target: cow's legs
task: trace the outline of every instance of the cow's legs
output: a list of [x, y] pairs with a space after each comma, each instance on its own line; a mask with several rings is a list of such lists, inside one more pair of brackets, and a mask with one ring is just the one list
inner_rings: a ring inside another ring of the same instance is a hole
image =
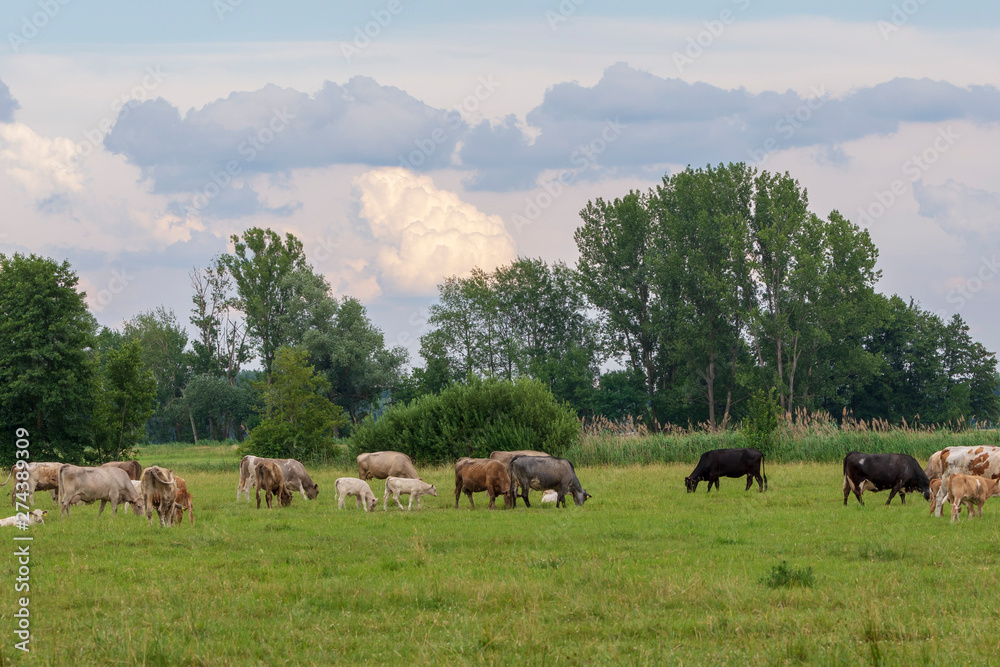
[[952, 505], [951, 516], [951, 523], [959, 522], [960, 518], [959, 517], [961, 509], [961, 501], [956, 500]]
[[526, 507], [530, 509], [530, 503], [528, 497], [528, 488], [526, 487], [522, 487], [522, 497]]
[[299, 490], [302, 496], [304, 501], [308, 500], [308, 499], [304, 490], [304, 486], [300, 482]]
[[753, 480], [752, 474], [748, 474], [747, 477], [746, 482], [746, 486], [745, 491], [749, 490], [751, 487]]
[[[413, 498], [413, 492], [409, 496], [409, 501], [408, 505], [407, 510], [412, 510]], [[395, 497], [397, 503], [400, 507], [401, 511], [403, 509], [401, 503], [399, 503], [398, 497], [399, 493]], [[418, 501], [418, 509], [419, 507], [419, 499]]]
[[492, 491], [488, 489], [487, 492], [489, 498], [488, 509], [495, 509], [495, 496]]
[[758, 484], [760, 494], [764, 491], [764, 484], [763, 479], [758, 472], [756, 475], [755, 473], [755, 478]]
[[900, 496], [901, 504], [905, 505], [905, 493], [902, 489], [899, 494]]
[[345, 507], [345, 500], [346, 494], [343, 494], [338, 492], [338, 509], [342, 511]]
[[465, 492], [468, 498], [470, 503], [470, 506], [473, 510], [475, 507], [473, 498], [473, 494], [471, 490], [465, 490]]
[[902, 495], [903, 495], [900, 491], [901, 483], [898, 483], [892, 487], [889, 497], [885, 505], [889, 505], [897, 493], [900, 493], [902, 500]]
[[258, 486], [257, 485], [256, 490], [257, 509], [260, 509], [261, 505], [260, 487]]
[[941, 517], [944, 503], [947, 495], [947, 491], [948, 477], [942, 474], [941, 483], [937, 496], [935, 497], [934, 512], [934, 516]]
[[103, 499], [102, 498], [97, 517], [98, 516], [99, 518], [104, 509], [108, 501]]

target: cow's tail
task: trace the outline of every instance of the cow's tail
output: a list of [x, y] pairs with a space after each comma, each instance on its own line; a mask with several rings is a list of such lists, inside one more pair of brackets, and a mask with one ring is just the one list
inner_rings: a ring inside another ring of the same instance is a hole
[[[165, 478], [160, 474], [164, 472], [164, 469], [156, 467], [156, 469], [151, 471], [152, 476], [153, 476], [160, 482], [164, 484], [169, 485], [174, 483], [174, 477], [173, 473], [169, 471], [169, 478]], [[150, 472], [150, 469], [147, 469], [147, 472]]]
[[0, 483], [0, 486], [4, 486], [11, 478], [13, 474], [16, 467], [17, 466], [12, 466], [7, 478], [3, 483]]
[[64, 489], [65, 489], [64, 480], [64, 476], [65, 464], [59, 467], [57, 474], [58, 487], [57, 492], [57, 497], [59, 506], [62, 507], [63, 503]]
[[768, 482], [765, 469], [765, 459], [766, 457], [762, 455], [761, 460], [761, 474], [762, 472], [764, 490], [766, 491], [768, 488]]

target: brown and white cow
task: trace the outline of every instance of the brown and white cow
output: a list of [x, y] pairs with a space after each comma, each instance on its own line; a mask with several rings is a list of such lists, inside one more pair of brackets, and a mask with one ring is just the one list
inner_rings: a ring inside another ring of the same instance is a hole
[[409, 479], [405, 478], [389, 477], [386, 481], [385, 491], [383, 499], [384, 505], [383, 509], [387, 512], [387, 504], [390, 494], [401, 510], [403, 507], [399, 501], [399, 495], [409, 495], [409, 500], [407, 510], [411, 510], [414, 499], [417, 501], [418, 509], [421, 509], [420, 497], [424, 495], [429, 495], [437, 497], [436, 486], [427, 483], [418, 479]]
[[357, 456], [358, 478], [367, 481], [373, 479], [384, 479], [391, 477], [414, 479], [420, 479], [410, 457], [403, 453], [391, 451], [364, 453]]
[[112, 461], [102, 464], [102, 467], [117, 467], [123, 469], [128, 475], [131, 480], [141, 480], [142, 468], [138, 461], [133, 460], [131, 461]]
[[261, 503], [260, 491], [264, 489], [268, 509], [272, 509], [272, 497], [276, 497], [282, 507], [290, 506], [292, 499], [292, 493], [285, 485], [283, 472], [280, 465], [276, 461], [265, 459], [258, 459], [255, 468], [254, 474], [256, 490], [257, 509], [260, 509]]
[[475, 508], [472, 493], [485, 491], [489, 497], [489, 509], [496, 509], [495, 500], [499, 495], [504, 498], [505, 507], [510, 507], [510, 494], [511, 480], [506, 464], [493, 459], [482, 459], [463, 457], [455, 463], [455, 506], [457, 510], [460, 496], [464, 491], [470, 502], [470, 507]]
[[[23, 514], [27, 519], [27, 525], [31, 526], [39, 524], [44, 524], [44, 518], [48, 512], [44, 510], [37, 509]], [[16, 515], [14, 516], [0, 519], [0, 527], [9, 527], [18, 525], [21, 515]]]
[[173, 524], [176, 510], [174, 506], [177, 494], [177, 485], [172, 471], [155, 465], [146, 469], [142, 474], [141, 485], [144, 506], [148, 524], [152, 526], [151, 519], [154, 506], [162, 526], [169, 526]]
[[[11, 496], [13, 506], [18, 500], [17, 494], [26, 492], [28, 500], [26, 504], [30, 505], [34, 504], [34, 491], [52, 491], [53, 502], [58, 502], [58, 470], [64, 464], [57, 462], [27, 462], [24, 470], [14, 465], [9, 476], [0, 486], [5, 485], [13, 476], [16, 481]], [[17, 473], [26, 471], [28, 475], [27, 480], [17, 479]]]
[[370, 512], [375, 510], [377, 506], [377, 499], [366, 481], [359, 479], [345, 477], [339, 478], [335, 482], [335, 488], [338, 498], [338, 509], [345, 509], [345, 499], [350, 496], [354, 496], [356, 500], [356, 508], [359, 504], [363, 504], [365, 512]]
[[302, 495], [304, 500], [312, 500], [318, 497], [318, 485], [314, 483], [302, 463], [294, 459], [274, 459], [245, 455], [241, 461], [240, 468], [240, 475], [237, 490], [237, 501], [244, 492], [248, 500], [250, 499], [250, 489], [255, 486], [255, 472], [257, 463], [265, 460], [275, 462], [281, 466], [286, 487], [292, 492], [299, 491]]
[[995, 496], [1000, 496], [1000, 480], [994, 479], [986, 479], [980, 476], [968, 475], [960, 473], [953, 473], [947, 479], [947, 496], [946, 501], [951, 504], [951, 523], [957, 522], [963, 503], [967, 508], [967, 518], [971, 518], [975, 510], [975, 516], [981, 517], [982, 508], [988, 498]]
[[948, 478], [954, 474], [961, 474], [972, 475], [995, 480], [1000, 478], [1000, 447], [987, 446], [963, 447], [948, 447], [935, 453], [938, 457], [935, 463], [933, 454], [927, 466], [931, 473], [937, 472], [935, 467], [940, 466], [940, 476], [942, 483], [935, 498], [934, 515], [940, 517], [942, 513], [942, 509], [947, 496], [947, 486]]
[[[126, 472], [119, 468], [83, 467], [67, 464], [62, 464], [58, 472], [59, 497], [62, 513], [68, 517], [70, 506], [80, 502], [90, 504], [100, 499], [101, 503], [98, 513], [99, 517], [107, 503], [112, 503], [113, 513], [117, 515], [117, 505], [125, 503], [135, 503], [139, 498]], [[138, 507], [133, 506], [133, 511], [138, 515]]]

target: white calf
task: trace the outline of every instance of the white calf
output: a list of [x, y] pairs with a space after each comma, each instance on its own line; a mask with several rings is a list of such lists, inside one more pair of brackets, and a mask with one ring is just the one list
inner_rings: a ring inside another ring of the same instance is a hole
[[424, 495], [429, 495], [437, 497], [436, 485], [428, 484], [419, 479], [413, 479], [394, 477], [387, 477], [384, 495], [384, 510], [387, 511], [387, 504], [390, 494], [402, 510], [404, 508], [399, 501], [399, 496], [404, 494], [409, 496], [409, 504], [406, 510], [411, 510], [414, 499], [417, 500], [418, 509], [421, 509], [421, 504], [420, 497]]
[[[47, 514], [47, 511], [36, 509], [26, 513], [28, 520], [28, 525], [44, 524], [44, 518]], [[14, 516], [5, 518], [0, 521], [0, 527], [16, 526], [18, 522], [18, 516]]]
[[374, 511], [377, 505], [377, 499], [366, 481], [355, 478], [338, 478], [335, 483], [335, 487], [338, 498], [338, 509], [344, 509], [346, 496], [354, 496], [356, 499], [356, 507], [363, 502], [364, 506], [366, 512]]

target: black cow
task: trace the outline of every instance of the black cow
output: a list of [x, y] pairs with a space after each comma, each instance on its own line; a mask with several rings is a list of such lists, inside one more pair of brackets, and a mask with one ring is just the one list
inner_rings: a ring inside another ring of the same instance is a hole
[[569, 460], [553, 457], [517, 456], [512, 459], [510, 465], [511, 476], [517, 480], [521, 490], [521, 495], [526, 506], [530, 507], [528, 495], [530, 489], [542, 491], [555, 490], [558, 495], [556, 506], [566, 507], [565, 495], [571, 493], [577, 506], [581, 506], [592, 496], [584, 490], [575, 474], [575, 470]]
[[873, 454], [857, 452], [849, 452], [844, 459], [844, 505], [846, 505], [850, 494], [853, 491], [860, 504], [864, 505], [862, 496], [865, 490], [876, 492], [887, 489], [892, 489], [886, 504], [890, 504], [897, 492], [905, 505], [905, 492], [919, 492], [929, 501], [930, 495], [929, 480], [923, 469], [912, 456], [894, 453], [884, 454]]
[[749, 490], [755, 478], [758, 483], [760, 492], [767, 489], [767, 478], [765, 473], [762, 477], [763, 463], [763, 453], [756, 449], [746, 448], [744, 449], [721, 449], [713, 450], [703, 453], [691, 475], [685, 478], [685, 485], [688, 493], [696, 491], [699, 482], [707, 480], [709, 493], [713, 484], [719, 490], [719, 477], [725, 477], [737, 478], [747, 475], [747, 484], [745, 490]]

